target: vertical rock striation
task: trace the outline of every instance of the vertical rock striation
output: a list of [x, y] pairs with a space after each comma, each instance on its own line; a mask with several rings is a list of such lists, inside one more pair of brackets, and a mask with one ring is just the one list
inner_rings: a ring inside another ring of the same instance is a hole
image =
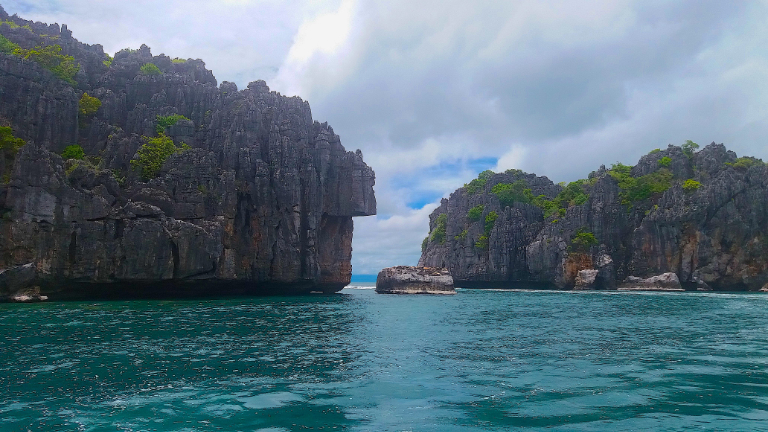
[[[419, 265], [448, 267], [458, 287], [482, 287], [503, 286], [592, 289], [616, 289], [618, 284], [637, 286], [637, 280], [673, 273], [682, 288], [690, 290], [758, 290], [768, 282], [768, 168], [761, 160], [739, 157], [721, 144], [713, 143], [697, 152], [671, 145], [666, 150], [656, 150], [645, 156], [633, 167], [600, 168], [586, 179], [566, 186], [553, 184], [549, 179], [513, 170], [490, 175], [456, 191], [430, 215], [431, 237], [426, 240]], [[505, 193], [504, 188], [514, 184], [522, 185], [517, 195]], [[472, 208], [480, 209], [481, 215], [469, 214]], [[492, 213], [498, 216], [489, 224], [488, 216]]]
[[[65, 82], [35, 62], [0, 52], [0, 126], [11, 126], [15, 135], [27, 142], [4, 168], [5, 180], [0, 186], [0, 269], [8, 270], [31, 264], [36, 273], [26, 285], [40, 286], [40, 293], [53, 298], [108, 296], [207, 294], [230, 292], [256, 293], [338, 291], [350, 281], [353, 217], [376, 214], [373, 170], [364, 163], [361, 152], [347, 152], [330, 126], [313, 120], [308, 102], [271, 91], [263, 81], [252, 82], [243, 91], [227, 81], [219, 85], [201, 60], [173, 60], [163, 55], [153, 56], [148, 47], [118, 52], [110, 64], [100, 45], [89, 46], [74, 40], [65, 26], [38, 24], [9, 16], [0, 8], [0, 19], [13, 21], [18, 27], [0, 24], [0, 34], [23, 48], [57, 44], [80, 65], [73, 84]], [[147, 137], [158, 136], [156, 117], [178, 115], [185, 117], [161, 131], [177, 144], [191, 147], [166, 159], [156, 177], [145, 179], [130, 164]], [[78, 102], [85, 91], [102, 102], [95, 115], [82, 115]], [[79, 144], [87, 154], [85, 160], [62, 160], [61, 151], [71, 144]], [[14, 289], [0, 280], [0, 299], [12, 297]], [[144, 74], [141, 67], [151, 62], [161, 73]]]

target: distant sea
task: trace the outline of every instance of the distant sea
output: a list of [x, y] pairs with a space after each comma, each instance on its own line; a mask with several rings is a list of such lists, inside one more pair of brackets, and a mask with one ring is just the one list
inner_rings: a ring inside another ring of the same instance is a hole
[[398, 296], [374, 294], [371, 284], [355, 284], [335, 295], [170, 301], [77, 302], [0, 305], [0, 431], [411, 431], [677, 431], [681, 430], [742, 431], [768, 430], [768, 295], [707, 293], [527, 292], [460, 290], [456, 296]]

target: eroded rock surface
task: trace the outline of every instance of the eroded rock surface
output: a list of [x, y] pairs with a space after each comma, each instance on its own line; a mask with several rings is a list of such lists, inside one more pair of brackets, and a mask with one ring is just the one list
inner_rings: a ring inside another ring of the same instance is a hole
[[[0, 165], [5, 181], [0, 186], [0, 270], [32, 265], [36, 274], [25, 286], [40, 286], [40, 294], [53, 298], [149, 295], [338, 291], [350, 281], [353, 216], [375, 215], [374, 172], [364, 163], [361, 152], [347, 152], [330, 126], [313, 120], [308, 103], [297, 97], [286, 97], [270, 90], [263, 81], [252, 82], [243, 91], [227, 81], [219, 85], [201, 60], [174, 60], [164, 55], [154, 56], [148, 47], [119, 51], [109, 65], [100, 45], [84, 45], [73, 38], [68, 28], [22, 20], [8, 15], [0, 7], [0, 19], [15, 21], [20, 27], [0, 26], [0, 34], [24, 48], [55, 43], [62, 45], [62, 53], [74, 56], [80, 67], [72, 86], [34, 62], [0, 52], [0, 125], [11, 126], [15, 135], [27, 141], [10, 163]], [[192, 147], [167, 159], [156, 177], [144, 180], [130, 164], [143, 142], [158, 134], [156, 117], [178, 114], [188, 118], [162, 130], [179, 146], [184, 143]], [[103, 103], [94, 116], [82, 116], [77, 102], [85, 91]], [[62, 160], [61, 150], [76, 143], [86, 151], [86, 161]], [[0, 299], [8, 299], [22, 288], [0, 288]], [[140, 67], [153, 63], [162, 73], [145, 75]]]
[[383, 294], [455, 294], [453, 279], [447, 269], [440, 268], [403, 266], [397, 266], [384, 269], [378, 274], [376, 284], [376, 292]]
[[[614, 289], [631, 277], [645, 279], [666, 273], [675, 273], [683, 290], [760, 290], [768, 281], [768, 167], [760, 160], [741, 158], [721, 144], [713, 143], [695, 152], [671, 145], [642, 157], [635, 167], [625, 167], [624, 181], [618, 173], [622, 168], [607, 169], [603, 166], [586, 179], [566, 186], [555, 184], [547, 178], [514, 170], [490, 175], [454, 192], [430, 216], [430, 237], [425, 241], [419, 265], [448, 267], [458, 287], [531, 287], [569, 289]], [[562, 208], [546, 208], [561, 197]]]

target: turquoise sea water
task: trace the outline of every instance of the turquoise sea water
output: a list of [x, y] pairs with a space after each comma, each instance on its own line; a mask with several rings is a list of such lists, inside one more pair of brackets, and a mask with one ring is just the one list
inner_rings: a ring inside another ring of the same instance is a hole
[[340, 295], [172, 301], [83, 302], [22, 305], [0, 304], [0, 431], [302, 431], [307, 430], [398, 431], [554, 430], [559, 431], [638, 430], [707, 430], [740, 431], [768, 430], [768, 295], [753, 294], [516, 292], [462, 290], [455, 296], [385, 296], [367, 290], [347, 288]]

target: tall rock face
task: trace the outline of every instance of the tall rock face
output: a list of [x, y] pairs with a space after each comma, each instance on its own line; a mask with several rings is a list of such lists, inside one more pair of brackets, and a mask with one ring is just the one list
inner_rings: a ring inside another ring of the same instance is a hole
[[[0, 7], [0, 20], [13, 23], [0, 24], [0, 35], [23, 48], [57, 45], [80, 66], [72, 82], [63, 81], [37, 62], [0, 52], [0, 126], [10, 126], [15, 136], [27, 142], [15, 154], [7, 153], [0, 171], [0, 299], [6, 299], [25, 286], [35, 285], [51, 299], [156, 294], [278, 293], [318, 291], [337, 292], [350, 281], [353, 216], [375, 215], [374, 172], [364, 163], [361, 152], [347, 152], [330, 126], [313, 121], [308, 102], [270, 91], [263, 81], [252, 82], [243, 91], [227, 81], [219, 85], [201, 60], [182, 60], [152, 55], [148, 47], [119, 51], [111, 62], [99, 45], [89, 46], [74, 40], [65, 26], [36, 23], [9, 16]], [[143, 176], [132, 166], [142, 145], [158, 135], [170, 137], [180, 150], [165, 160], [156, 176]], [[102, 102], [95, 114], [84, 114], [78, 103], [85, 92]], [[82, 160], [63, 160], [61, 151], [73, 144], [81, 145], [86, 155]], [[157, 116], [183, 115], [174, 124], [158, 127]], [[21, 283], [16, 275], [21, 268], [28, 277]]]
[[[430, 217], [430, 236], [425, 240], [419, 265], [448, 267], [458, 287], [529, 287], [570, 289], [579, 283], [579, 289], [612, 289], [635, 280], [674, 272], [684, 289], [758, 290], [768, 282], [768, 169], [762, 161], [750, 157], [740, 158], [721, 144], [712, 143], [699, 151], [673, 146], [647, 154], [633, 167], [617, 165], [609, 169], [602, 167], [587, 178], [565, 186], [552, 183], [549, 179], [513, 170], [497, 174], [488, 172], [443, 200]], [[588, 275], [588, 287], [583, 286]]]

